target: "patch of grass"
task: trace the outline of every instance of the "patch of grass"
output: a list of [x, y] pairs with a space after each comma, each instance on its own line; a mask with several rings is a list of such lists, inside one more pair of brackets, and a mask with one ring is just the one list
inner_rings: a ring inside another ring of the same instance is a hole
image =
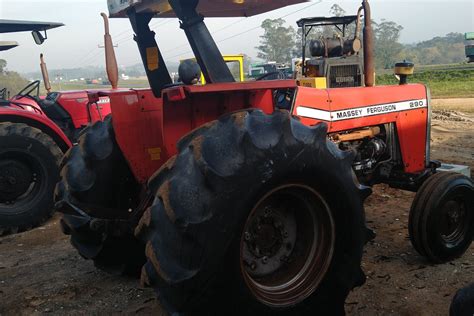
[[[409, 82], [414, 83], [423, 83], [429, 87], [433, 98], [469, 98], [474, 97], [474, 68], [472, 69], [457, 69], [437, 71], [435, 70], [426, 70], [422, 72], [416, 73], [411, 77], [409, 78]], [[377, 76], [376, 84], [383, 85], [399, 84], [397, 80], [392, 73]]]
[[427, 84], [430, 89], [433, 98], [474, 98], [474, 80], [470, 81], [466, 81], [454, 82], [451, 81], [447, 82], [428, 82]]

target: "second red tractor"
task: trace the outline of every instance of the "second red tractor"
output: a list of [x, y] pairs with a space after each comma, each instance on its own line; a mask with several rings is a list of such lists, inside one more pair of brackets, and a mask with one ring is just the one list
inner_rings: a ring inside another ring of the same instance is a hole
[[[110, 113], [110, 106], [108, 97], [101, 97], [95, 103], [90, 103], [86, 91], [61, 91], [51, 92], [46, 66], [41, 55], [41, 67], [47, 95], [40, 97], [40, 81], [33, 81], [11, 98], [7, 97], [6, 89], [2, 99], [0, 99], [0, 235], [24, 231], [41, 224], [51, 216], [53, 209], [53, 194], [56, 183], [59, 178], [60, 162], [64, 154], [78, 139], [79, 134], [91, 123], [101, 120]], [[42, 43], [44, 39], [40, 32], [64, 24], [56, 23], [3, 20], [0, 23], [0, 32], [16, 32], [32, 30], [36, 40], [41, 39], [38, 43]]]

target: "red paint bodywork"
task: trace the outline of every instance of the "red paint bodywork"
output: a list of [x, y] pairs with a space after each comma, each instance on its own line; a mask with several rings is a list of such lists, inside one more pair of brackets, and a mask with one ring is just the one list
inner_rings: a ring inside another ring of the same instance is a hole
[[10, 106], [0, 106], [0, 122], [9, 121], [9, 122], [24, 123], [37, 128], [48, 134], [50, 136], [58, 143], [63, 151], [67, 150], [72, 144], [71, 142], [60, 128], [44, 114], [39, 110], [37, 106], [32, 107], [26, 106], [20, 107], [14, 105]]
[[59, 95], [56, 101], [59, 104], [71, 115], [73, 123], [75, 128], [80, 128], [88, 124], [92, 121], [93, 122], [97, 121], [109, 114], [111, 113], [110, 107], [110, 103], [107, 98], [103, 98], [99, 101], [98, 108], [94, 105], [89, 106], [91, 115], [91, 120], [89, 120], [88, 107], [88, 92], [94, 92], [92, 91], [69, 91], [65, 92], [59, 92]]
[[[373, 105], [385, 104], [418, 99], [428, 99], [426, 86], [418, 84], [410, 85], [386, 86], [347, 88], [340, 88], [320, 90], [311, 88], [299, 87], [293, 112], [296, 116], [296, 107], [301, 105], [333, 111], [363, 107]], [[372, 126], [395, 122], [402, 156], [406, 173], [416, 173], [421, 171], [425, 168], [426, 160], [426, 155], [425, 151], [427, 138], [428, 107], [418, 109], [377, 115], [332, 122], [328, 122], [329, 132], [335, 132], [354, 129], [366, 126]], [[320, 121], [302, 116], [301, 121], [306, 125], [314, 125]]]
[[[101, 91], [98, 95], [110, 97], [114, 128], [117, 141], [136, 178], [140, 183], [144, 183], [171, 157], [177, 153], [176, 145], [179, 139], [194, 129], [227, 113], [248, 108], [258, 108], [269, 114], [274, 110], [273, 92], [277, 89], [296, 89], [292, 113], [295, 114], [296, 107], [300, 105], [331, 111], [417, 99], [428, 99], [426, 87], [421, 85], [387, 86], [373, 87], [330, 89], [321, 90], [312, 88], [298, 87], [293, 79], [255, 82], [228, 83], [173, 87], [163, 90], [161, 98], [155, 98], [150, 90]], [[428, 107], [420, 109], [377, 115], [328, 123], [330, 132], [347, 130], [387, 123], [394, 123], [397, 128], [405, 170], [408, 174], [422, 172], [426, 166], [426, 158], [425, 147], [427, 139]], [[301, 117], [301, 121], [307, 125], [318, 124], [318, 120]]]
[[[94, 104], [90, 105], [89, 102], [88, 94], [100, 91], [98, 90], [80, 90], [78, 91], [74, 91], [54, 92], [47, 97], [40, 96], [40, 99], [50, 98], [54, 98], [55, 100], [71, 117], [75, 128], [80, 128], [85, 126], [92, 122], [97, 121], [111, 113], [109, 98], [103, 96], [99, 101], [97, 106]], [[15, 96], [10, 99], [23, 104], [28, 104], [37, 108], [40, 108], [37, 102], [30, 98]], [[89, 111], [90, 113], [91, 119], [89, 119]]]

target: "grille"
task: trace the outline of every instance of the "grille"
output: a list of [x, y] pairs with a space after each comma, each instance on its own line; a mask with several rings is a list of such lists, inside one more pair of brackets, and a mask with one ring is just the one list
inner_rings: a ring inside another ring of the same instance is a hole
[[331, 88], [346, 87], [354, 87], [361, 86], [361, 81], [362, 77], [360, 71], [359, 65], [355, 64], [356, 65], [339, 65], [330, 67], [329, 82]]

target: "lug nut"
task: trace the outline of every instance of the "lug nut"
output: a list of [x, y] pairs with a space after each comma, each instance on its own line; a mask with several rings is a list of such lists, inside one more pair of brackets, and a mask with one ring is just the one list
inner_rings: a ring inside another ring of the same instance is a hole
[[245, 232], [244, 235], [244, 240], [249, 241], [251, 238], [251, 234], [249, 232]]
[[256, 270], [257, 266], [256, 262], [254, 260], [250, 265], [251, 270]]
[[265, 264], [268, 262], [268, 257], [266, 256], [265, 255], [262, 259], [262, 263]]

